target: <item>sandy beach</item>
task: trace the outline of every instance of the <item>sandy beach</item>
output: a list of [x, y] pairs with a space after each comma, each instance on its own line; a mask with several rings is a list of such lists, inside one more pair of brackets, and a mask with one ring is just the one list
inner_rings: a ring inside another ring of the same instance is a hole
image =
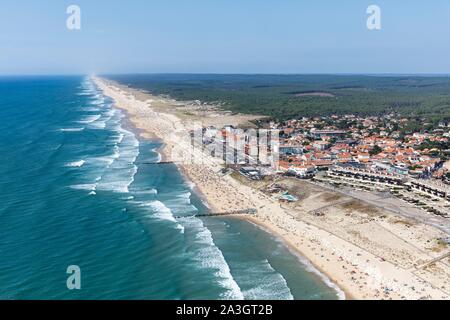
[[221, 212], [255, 208], [258, 212], [253, 216], [242, 216], [278, 236], [293, 250], [307, 259], [345, 293], [346, 299], [450, 299], [450, 258], [446, 255], [449, 251], [448, 245], [440, 243], [438, 239], [447, 236], [444, 232], [431, 226], [408, 220], [395, 214], [306, 182], [300, 182], [280, 178], [280, 183], [299, 195], [299, 201], [292, 204], [283, 203], [264, 191], [268, 185], [264, 182], [252, 183], [231, 175], [222, 173], [223, 166], [219, 160], [191, 147], [189, 132], [192, 122], [201, 121], [205, 125], [221, 125], [232, 124], [251, 127], [250, 120], [258, 117], [254, 116], [223, 114], [213, 108], [193, 111], [194, 106], [165, 97], [158, 96], [125, 87], [101, 78], [94, 78], [95, 82], [103, 92], [114, 100], [115, 106], [126, 111], [130, 120], [144, 138], [160, 138], [166, 145], [161, 151], [165, 160], [174, 161], [207, 202], [213, 212]]

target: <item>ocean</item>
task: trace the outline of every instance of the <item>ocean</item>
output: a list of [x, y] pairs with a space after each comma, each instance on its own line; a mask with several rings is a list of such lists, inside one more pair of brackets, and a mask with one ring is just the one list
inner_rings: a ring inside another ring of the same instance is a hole
[[[282, 242], [254, 224], [234, 218], [215, 217], [199, 218], [192, 215], [208, 212], [208, 208], [194, 192], [192, 186], [173, 165], [148, 164], [160, 160], [161, 141], [140, 139], [121, 110], [114, 108], [111, 100], [103, 95], [88, 77], [72, 76], [68, 77], [0, 77], [0, 156], [0, 299], [338, 299], [342, 294], [305, 260], [289, 251]], [[69, 290], [67, 286], [67, 268], [73, 264], [81, 270], [80, 290]]]

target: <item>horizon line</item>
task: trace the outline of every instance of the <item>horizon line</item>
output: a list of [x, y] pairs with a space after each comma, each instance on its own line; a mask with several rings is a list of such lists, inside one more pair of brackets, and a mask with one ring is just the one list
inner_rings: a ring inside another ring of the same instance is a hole
[[10, 74], [0, 74], [0, 77], [6, 78], [7, 77], [46, 77], [69, 76], [109, 76], [132, 75], [221, 75], [266, 76], [340, 76], [413, 76], [430, 77], [434, 76], [445, 77], [449, 77], [450, 73], [398, 73], [378, 72], [380, 73], [369, 72], [353, 73], [355, 72], [343, 73], [324, 72], [312, 73], [299, 73], [291, 72], [293, 73], [275, 72], [271, 73], [245, 72], [241, 73], [237, 72], [163, 72], [120, 72], [118, 73], [45, 73], [38, 73], [34, 74], [32, 73]]

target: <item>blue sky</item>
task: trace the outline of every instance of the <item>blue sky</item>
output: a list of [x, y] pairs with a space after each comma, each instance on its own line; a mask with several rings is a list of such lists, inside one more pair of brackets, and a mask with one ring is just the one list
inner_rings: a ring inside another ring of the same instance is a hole
[[[115, 0], [20, 0], [2, 0], [0, 4], [0, 74], [36, 74], [165, 72], [196, 73], [450, 73], [450, 0], [421, 1], [411, 0], [380, 1], [348, 0], [343, 1], [329, 0], [134, 0], [123, 1]], [[66, 8], [72, 4], [80, 5], [82, 13], [82, 30], [69, 32], [66, 27]], [[382, 31], [369, 31], [366, 27], [366, 8], [372, 4], [380, 5], [382, 15]]]

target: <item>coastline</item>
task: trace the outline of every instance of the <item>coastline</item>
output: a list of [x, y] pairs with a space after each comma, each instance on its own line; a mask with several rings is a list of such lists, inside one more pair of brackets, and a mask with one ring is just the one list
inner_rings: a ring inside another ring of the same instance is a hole
[[[305, 267], [305, 270], [313, 274], [329, 287], [336, 292], [336, 294], [339, 300], [353, 300], [351, 293], [341, 288], [327, 275], [325, 271], [306, 258], [302, 251], [287, 239], [282, 236], [273, 226], [260, 220], [255, 217], [247, 215], [235, 215], [228, 217], [231, 219], [236, 219], [243, 220], [256, 226], [263, 231], [270, 234], [286, 248], [297, 258], [299, 263]], [[208, 209], [212, 211], [218, 211], [218, 209], [214, 207], [214, 204], [209, 202], [207, 197], [203, 193], [191, 179], [189, 175], [182, 165], [177, 167], [183, 178], [191, 187], [191, 189]], [[165, 152], [166, 145], [162, 139], [155, 137], [150, 138], [141, 136], [142, 139], [150, 139], [162, 142], [161, 146], [154, 150], [156, 152], [160, 155], [160, 161], [166, 161], [168, 157]]]
[[[242, 220], [255, 225], [263, 231], [268, 233], [271, 235], [293, 254], [298, 260], [298, 262], [304, 266], [305, 270], [313, 274], [329, 287], [336, 292], [336, 296], [341, 300], [353, 299], [351, 293], [338, 286], [326, 272], [307, 258], [301, 250], [287, 239], [271, 225], [255, 217], [247, 215], [234, 215], [229, 218]], [[149, 132], [137, 127], [130, 118], [130, 114], [128, 109], [122, 108], [115, 102], [113, 106], [123, 111], [126, 116], [126, 120], [141, 139], [150, 139], [156, 141], [161, 142], [161, 146], [154, 150], [152, 150], [160, 155], [160, 162], [168, 161], [170, 157], [167, 153], [167, 149], [168, 145], [163, 138], [159, 137], [155, 133]], [[202, 191], [195, 182], [191, 181], [193, 177], [189, 175], [189, 172], [184, 165], [176, 165], [183, 178], [191, 187], [197, 196], [208, 209], [214, 212], [220, 211], [220, 209], [214, 205]]]
[[[399, 290], [399, 294], [380, 293], [387, 282], [391, 285], [403, 276], [400, 270], [391, 265], [386, 266], [384, 261], [363, 264], [364, 259], [371, 262], [377, 259], [375, 255], [337, 237], [331, 233], [294, 218], [276, 201], [228, 176], [219, 176], [218, 171], [219, 165], [212, 159], [203, 159], [202, 165], [176, 164], [183, 176], [193, 185], [193, 189], [212, 211], [219, 211], [253, 207], [258, 208], [258, 214], [254, 216], [248, 216], [244, 215], [235, 217], [253, 223], [282, 241], [285, 246], [299, 258], [299, 262], [304, 264], [303, 258], [314, 268], [325, 283], [329, 281], [331, 287], [335, 289], [338, 297], [342, 291], [347, 299], [372, 299], [376, 298], [397, 299], [404, 297], [414, 300], [415, 294], [406, 295], [406, 290]], [[161, 162], [170, 160], [169, 153], [177, 144], [181, 144], [176, 135], [183, 123], [175, 115], [159, 111], [155, 112], [152, 107], [153, 97], [147, 100], [141, 101], [134, 96], [132, 89], [128, 90], [122, 87], [115, 87], [95, 77], [94, 80], [106, 95], [113, 99], [115, 107], [125, 110], [129, 121], [138, 129], [142, 138], [159, 138], [163, 143], [157, 151], [161, 154]], [[429, 296], [439, 297], [439, 289], [426, 286]], [[360, 277], [364, 283], [372, 282], [370, 288], [355, 283], [356, 276]], [[420, 283], [420, 279], [413, 279], [414, 275], [408, 274], [405, 280], [414, 283]], [[387, 279], [377, 280], [378, 272]], [[374, 275], [369, 272], [371, 268], [377, 269]], [[350, 273], [347, 268], [355, 268]], [[149, 124], [149, 119], [156, 121]]]
[[313, 273], [319, 277], [326, 285], [336, 291], [339, 300], [355, 300], [350, 292], [338, 286], [332, 278], [327, 274], [325, 270], [314, 264], [312, 261], [308, 260], [301, 250], [296, 246], [284, 237], [269, 224], [263, 222], [253, 217], [249, 216], [237, 216], [236, 219], [242, 219], [257, 226], [264, 231], [269, 233], [282, 243], [292, 254], [296, 256], [300, 263], [304, 265], [307, 271]]
[[[300, 248], [283, 236], [281, 232], [274, 226], [257, 218], [256, 216], [246, 215], [232, 215], [230, 219], [237, 219], [246, 221], [255, 225], [262, 230], [270, 234], [284, 245], [298, 260], [305, 268], [307, 271], [312, 273], [316, 276], [329, 287], [335, 291], [339, 300], [354, 300], [354, 298], [350, 292], [337, 285], [335, 281], [331, 278], [329, 274], [318, 265], [308, 259]], [[192, 185], [192, 189], [205, 205], [212, 211], [221, 211], [213, 205], [215, 204], [209, 201], [207, 196], [202, 191], [192, 180], [187, 170], [182, 165], [176, 166], [188, 184]], [[165, 153], [165, 143], [158, 150], [161, 156], [161, 159], [167, 159], [168, 157]]]

